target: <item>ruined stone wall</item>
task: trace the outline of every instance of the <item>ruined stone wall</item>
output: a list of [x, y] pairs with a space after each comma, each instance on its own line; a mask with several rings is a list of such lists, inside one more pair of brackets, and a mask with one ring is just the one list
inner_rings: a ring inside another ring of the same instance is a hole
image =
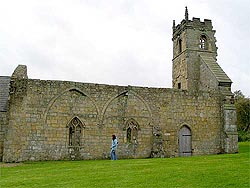
[[194, 156], [195, 155], [217, 153], [221, 152], [221, 148], [220, 144], [222, 125], [220, 114], [219, 98], [217, 94], [209, 93], [201, 93], [197, 96], [190, 94], [186, 91], [181, 92], [177, 91], [170, 90], [165, 93], [165, 90], [161, 95], [161, 97], [158, 102], [160, 126], [163, 130], [162, 131], [164, 143], [164, 148], [167, 156], [178, 156], [179, 145], [178, 144], [178, 133], [180, 129], [183, 125], [187, 125], [191, 129], [192, 137], [192, 151]]
[[[192, 149], [193, 155], [210, 154], [222, 152], [221, 145], [221, 132], [223, 128], [221, 117], [219, 93], [205, 92], [194, 95], [182, 90], [125, 86], [112, 86], [108, 85], [79, 83], [75, 82], [18, 79], [11, 83], [11, 92], [8, 130], [5, 139], [3, 161], [7, 162], [33, 160], [57, 160], [66, 159], [70, 160], [79, 159], [95, 159], [108, 158], [111, 144], [111, 135], [116, 134], [119, 140], [118, 155], [121, 158], [142, 158], [156, 156], [167, 157], [178, 156], [178, 133], [181, 127], [185, 125], [190, 128], [192, 135]], [[136, 130], [129, 141], [128, 130], [129, 127]], [[70, 127], [75, 127], [80, 124], [78, 135], [75, 134]], [[77, 146], [71, 144], [72, 140], [77, 140]]]

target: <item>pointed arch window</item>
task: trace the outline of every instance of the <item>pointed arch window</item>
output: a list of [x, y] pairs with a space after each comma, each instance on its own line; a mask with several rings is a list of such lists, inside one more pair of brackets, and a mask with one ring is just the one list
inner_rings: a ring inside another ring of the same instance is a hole
[[138, 130], [139, 128], [137, 122], [133, 120], [129, 120], [131, 121], [128, 121], [127, 126], [127, 142], [132, 143], [137, 142], [138, 136]]
[[202, 49], [206, 50], [208, 46], [207, 43], [207, 37], [204, 35], [203, 34], [200, 38], [200, 46], [199, 44], [200, 49]]
[[84, 127], [81, 121], [76, 117], [74, 117], [70, 122], [68, 125], [69, 139], [68, 138], [69, 144], [69, 146], [80, 146], [82, 145], [83, 129]]

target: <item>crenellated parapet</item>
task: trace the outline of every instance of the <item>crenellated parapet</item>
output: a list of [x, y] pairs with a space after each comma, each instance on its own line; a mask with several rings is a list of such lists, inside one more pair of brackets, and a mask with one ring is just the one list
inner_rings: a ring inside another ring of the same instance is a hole
[[176, 26], [175, 25], [175, 20], [173, 23], [173, 40], [181, 34], [184, 30], [188, 28], [191, 29], [199, 29], [201, 31], [211, 31], [215, 33], [215, 30], [213, 30], [212, 21], [208, 19], [204, 19], [204, 21], [201, 21], [200, 18], [197, 18], [193, 17], [192, 20], [188, 20], [184, 19], [181, 21], [181, 23]]

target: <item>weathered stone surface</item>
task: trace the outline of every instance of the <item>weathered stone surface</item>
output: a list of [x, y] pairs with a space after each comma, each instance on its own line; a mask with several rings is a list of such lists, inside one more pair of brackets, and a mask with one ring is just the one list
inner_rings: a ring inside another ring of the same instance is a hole
[[[109, 157], [110, 135], [116, 134], [119, 140], [119, 145], [118, 154], [120, 158], [137, 158], [150, 157], [153, 151], [157, 156], [164, 157], [178, 156], [178, 132], [181, 126], [186, 125], [192, 130], [192, 139], [193, 155], [198, 155], [224, 152], [221, 143], [222, 136], [221, 133], [222, 125], [220, 101], [221, 97], [219, 92], [200, 92], [198, 96], [188, 93], [188, 91], [157, 88], [131, 87], [90, 84], [71, 82], [34, 80], [28, 79], [26, 87], [27, 91], [18, 97], [22, 98], [21, 103], [15, 103], [20, 99], [11, 97], [10, 104], [8, 132], [6, 136], [4, 148], [4, 161], [43, 160], [76, 159], [99, 159]], [[68, 125], [73, 117], [79, 118], [84, 126], [82, 129], [81, 145], [77, 148], [78, 155], [69, 144], [69, 130]], [[127, 123], [131, 118], [139, 125], [136, 143], [127, 142]], [[159, 128], [160, 132], [156, 134], [154, 126]]]

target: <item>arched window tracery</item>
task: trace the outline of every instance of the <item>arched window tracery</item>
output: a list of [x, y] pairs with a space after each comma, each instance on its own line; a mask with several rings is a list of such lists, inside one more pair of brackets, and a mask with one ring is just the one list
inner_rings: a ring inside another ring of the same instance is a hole
[[83, 129], [83, 125], [81, 121], [76, 117], [74, 117], [70, 122], [68, 126], [69, 132], [69, 146], [80, 146], [82, 145]]
[[139, 128], [137, 122], [133, 121], [135, 120], [130, 120], [129, 122], [128, 120], [127, 127], [127, 142], [132, 143], [137, 142], [138, 136], [138, 130]]

